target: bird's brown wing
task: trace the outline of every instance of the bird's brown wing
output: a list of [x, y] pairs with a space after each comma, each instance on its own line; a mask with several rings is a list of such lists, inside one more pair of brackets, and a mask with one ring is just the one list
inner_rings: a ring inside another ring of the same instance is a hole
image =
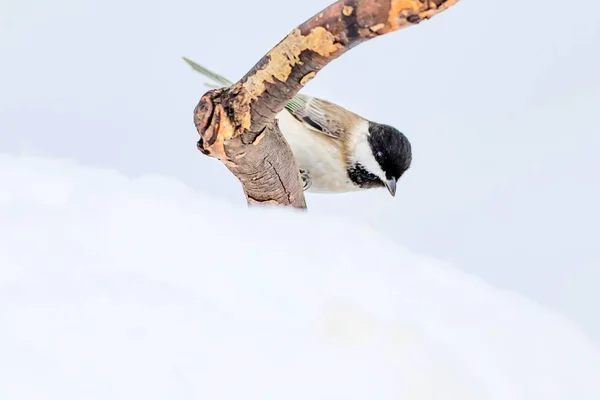
[[338, 105], [325, 100], [305, 95], [298, 95], [286, 105], [286, 109], [298, 120], [304, 124], [307, 128], [324, 134], [336, 139], [342, 138], [353, 125], [357, 122], [360, 117]]

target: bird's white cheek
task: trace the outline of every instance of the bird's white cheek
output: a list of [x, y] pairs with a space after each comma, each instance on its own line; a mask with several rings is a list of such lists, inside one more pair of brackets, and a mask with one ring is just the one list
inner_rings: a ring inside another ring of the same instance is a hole
[[354, 154], [355, 160], [364, 166], [369, 172], [374, 174], [380, 178], [384, 180], [385, 178], [385, 174], [376, 160], [374, 156], [366, 135], [362, 135], [362, 137], [356, 141], [354, 149]]

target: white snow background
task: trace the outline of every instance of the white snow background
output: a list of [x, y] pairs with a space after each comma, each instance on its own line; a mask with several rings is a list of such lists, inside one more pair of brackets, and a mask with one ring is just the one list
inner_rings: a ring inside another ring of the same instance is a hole
[[292, 211], [248, 209], [194, 191], [174, 179], [157, 176], [130, 179], [112, 170], [84, 167], [70, 160], [0, 155], [0, 171], [0, 398], [4, 400], [70, 399], [406, 399], [591, 400], [600, 398], [600, 366], [597, 347], [576, 327], [562, 317], [518, 295], [500, 291], [429, 257], [407, 252], [371, 229], [339, 219]]

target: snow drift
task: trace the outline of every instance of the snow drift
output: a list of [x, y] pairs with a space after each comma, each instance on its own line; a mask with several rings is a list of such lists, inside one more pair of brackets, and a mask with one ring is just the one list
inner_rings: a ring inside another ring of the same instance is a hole
[[0, 155], [0, 399], [240, 399], [471, 399], [590, 400], [600, 398], [600, 359], [597, 347], [570, 321], [514, 293], [502, 292], [473, 277], [467, 276], [436, 260], [407, 252], [372, 230], [340, 220], [298, 212], [240, 208], [187, 188], [173, 179], [151, 176], [132, 180], [114, 171], [87, 168], [70, 161]]

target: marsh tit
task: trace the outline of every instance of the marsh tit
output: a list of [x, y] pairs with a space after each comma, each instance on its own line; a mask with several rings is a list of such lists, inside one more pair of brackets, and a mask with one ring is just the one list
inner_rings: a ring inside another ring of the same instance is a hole
[[[331, 102], [299, 93], [276, 116], [280, 130], [289, 144], [298, 164], [305, 191], [316, 193], [342, 193], [361, 190], [386, 187], [391, 195], [395, 197], [397, 181], [411, 167], [412, 155], [411, 144], [404, 134], [393, 127], [368, 120]], [[229, 87], [233, 82], [184, 57], [184, 59], [192, 68], [221, 85], [206, 84], [209, 88]]]

